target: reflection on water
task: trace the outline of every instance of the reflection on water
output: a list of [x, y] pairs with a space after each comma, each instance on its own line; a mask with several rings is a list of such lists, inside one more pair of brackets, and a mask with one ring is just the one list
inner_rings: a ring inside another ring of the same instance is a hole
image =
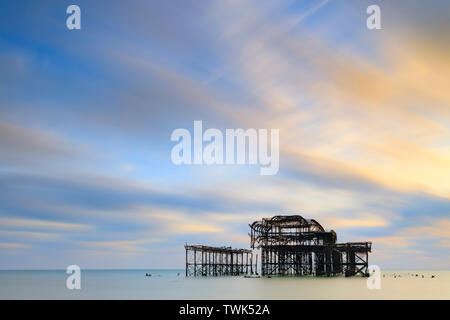
[[[351, 278], [337, 277], [326, 278], [306, 277], [283, 277], [261, 278], [227, 277], [204, 277], [188, 278], [184, 277], [184, 270], [83, 270], [81, 278], [81, 290], [67, 290], [66, 285], [67, 275], [64, 270], [50, 270], [46, 271], [0, 271], [0, 299], [7, 299], [450, 299], [450, 271], [382, 271], [381, 290], [368, 290], [366, 284], [367, 278], [355, 277]], [[152, 276], [146, 276], [147, 272]]]

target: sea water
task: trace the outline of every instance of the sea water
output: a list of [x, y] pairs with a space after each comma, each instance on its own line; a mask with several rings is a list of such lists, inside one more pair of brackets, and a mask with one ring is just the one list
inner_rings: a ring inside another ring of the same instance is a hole
[[[10, 271], [0, 271], [0, 299], [450, 299], [450, 271], [383, 271], [381, 275], [381, 288], [370, 290], [366, 284], [367, 278], [359, 277], [279, 277], [245, 278], [241, 276], [206, 277], [185, 277], [184, 270], [81, 270], [81, 290], [69, 290], [66, 286], [66, 280], [69, 275], [63, 270], [12, 270]], [[152, 276], [146, 276], [147, 272]]]

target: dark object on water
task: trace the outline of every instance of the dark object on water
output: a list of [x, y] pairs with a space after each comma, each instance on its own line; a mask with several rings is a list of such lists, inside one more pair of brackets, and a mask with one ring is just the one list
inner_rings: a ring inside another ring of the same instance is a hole
[[152, 275], [150, 273], [146, 273], [146, 277], [151, 277]]
[[180, 273], [177, 273], [177, 276], [180, 276]]

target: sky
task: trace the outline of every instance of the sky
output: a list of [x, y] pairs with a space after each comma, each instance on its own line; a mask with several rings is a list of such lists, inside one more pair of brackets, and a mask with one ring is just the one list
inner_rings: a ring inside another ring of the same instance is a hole
[[[373, 241], [369, 263], [388, 269], [450, 269], [450, 21], [450, 2], [442, 1], [395, 0], [391, 1], [290, 0], [170, 1], [2, 1], [0, 16], [0, 269], [59, 269], [75, 264], [82, 268], [184, 268], [184, 243], [249, 248], [249, 222], [282, 214], [298, 214], [318, 221], [328, 230], [335, 230], [339, 241]], [[261, 176], [256, 165], [173, 165], [171, 133], [178, 128], [192, 129], [194, 120], [202, 120], [204, 128], [252, 128], [279, 129], [280, 166], [277, 175]], [[66, 7], [76, 3], [81, 9], [81, 30], [66, 29]], [[381, 30], [368, 30], [366, 8], [374, 3], [381, 7]]]

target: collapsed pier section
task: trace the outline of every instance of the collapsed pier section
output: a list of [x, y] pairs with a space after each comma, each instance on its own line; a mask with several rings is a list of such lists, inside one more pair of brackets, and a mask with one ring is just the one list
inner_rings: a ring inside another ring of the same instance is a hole
[[368, 254], [371, 250], [371, 242], [357, 242], [337, 244], [337, 235], [333, 230], [327, 231], [314, 219], [305, 219], [297, 214], [289, 216], [276, 216], [253, 222], [250, 226], [250, 244], [252, 249], [261, 249], [261, 275], [303, 275], [330, 276], [340, 274], [348, 276], [361, 275], [366, 276], [368, 271]]
[[[200, 245], [185, 245], [186, 255], [186, 276], [213, 276], [253, 274], [257, 269], [257, 264], [253, 265], [253, 254], [252, 250], [246, 249], [235, 249], [231, 247], [216, 247]], [[255, 263], [257, 260], [257, 254], [256, 256]]]

